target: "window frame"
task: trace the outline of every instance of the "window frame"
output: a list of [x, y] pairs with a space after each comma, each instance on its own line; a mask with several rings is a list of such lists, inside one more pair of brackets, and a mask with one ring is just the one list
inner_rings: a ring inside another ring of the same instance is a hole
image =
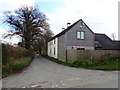
[[85, 48], [77, 48], [77, 50], [85, 50]]
[[[76, 38], [79, 40], [84, 40], [85, 38], [85, 31], [81, 31], [77, 31], [76, 34]], [[78, 32], [79, 32], [80, 36], [80, 38], [78, 38]], [[82, 39], [82, 34], [81, 34], [82, 32], [84, 36], [83, 37]]]

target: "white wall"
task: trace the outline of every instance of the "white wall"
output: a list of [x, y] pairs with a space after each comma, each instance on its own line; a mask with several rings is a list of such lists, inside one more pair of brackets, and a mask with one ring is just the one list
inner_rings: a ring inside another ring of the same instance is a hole
[[[53, 39], [52, 41], [48, 42], [48, 56], [55, 57], [53, 58], [58, 58], [58, 38]], [[54, 47], [55, 49], [55, 55], [54, 52]], [[54, 42], [55, 39], [55, 44]]]

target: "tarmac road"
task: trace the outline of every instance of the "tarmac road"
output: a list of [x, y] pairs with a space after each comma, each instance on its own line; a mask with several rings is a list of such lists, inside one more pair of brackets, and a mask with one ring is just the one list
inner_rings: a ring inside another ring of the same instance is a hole
[[2, 82], [3, 88], [118, 88], [118, 71], [109, 71], [91, 70], [79, 68], [75, 68], [61, 65], [44, 58], [40, 56], [38, 57], [36, 57], [30, 65], [31, 66], [29, 66], [21, 72], [7, 77], [2, 79]]

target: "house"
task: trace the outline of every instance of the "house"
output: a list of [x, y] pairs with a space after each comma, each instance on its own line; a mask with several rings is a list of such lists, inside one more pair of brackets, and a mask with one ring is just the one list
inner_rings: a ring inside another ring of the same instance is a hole
[[116, 46], [116, 42], [113, 42], [109, 37], [104, 34], [98, 34], [93, 32], [86, 24], [82, 19], [81, 19], [74, 23], [75, 24], [70, 25], [70, 23], [67, 23], [68, 27], [58, 34], [53, 37], [48, 43], [48, 55], [52, 57], [57, 58], [60, 60], [65, 61], [67, 57], [67, 50], [70, 49], [85, 50], [89, 50], [102, 49], [109, 50], [118, 49], [114, 46]]
[[120, 41], [114, 41], [110, 39], [107, 35], [103, 34], [95, 33], [95, 49], [108, 50], [118, 50], [119, 49], [120, 50], [119, 44], [120, 46]]

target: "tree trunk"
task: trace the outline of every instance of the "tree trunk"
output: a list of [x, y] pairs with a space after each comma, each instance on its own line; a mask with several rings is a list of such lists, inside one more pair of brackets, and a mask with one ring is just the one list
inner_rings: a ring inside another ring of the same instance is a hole
[[41, 48], [39, 48], [39, 54], [41, 54]]
[[29, 39], [25, 39], [25, 48], [27, 49], [31, 49], [30, 39], [29, 41]]

